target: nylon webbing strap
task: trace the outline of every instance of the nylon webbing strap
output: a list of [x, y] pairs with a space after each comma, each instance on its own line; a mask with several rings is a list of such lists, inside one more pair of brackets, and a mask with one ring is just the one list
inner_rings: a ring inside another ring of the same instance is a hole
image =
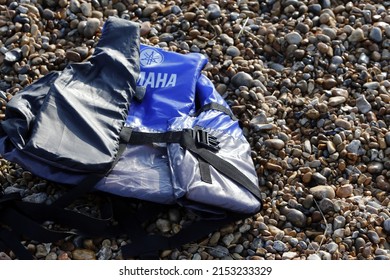
[[216, 220], [203, 220], [197, 221], [190, 225], [184, 228], [178, 233], [170, 237], [166, 237], [158, 235], [152, 235], [144, 236], [140, 239], [135, 242], [122, 246], [121, 250], [123, 256], [127, 257], [133, 257], [150, 253], [157, 252], [161, 250], [177, 248], [190, 242], [198, 240], [206, 236], [212, 232], [227, 224], [238, 220], [245, 217], [241, 215], [234, 215], [234, 214], [225, 218]]
[[143, 132], [133, 131], [130, 138], [129, 143], [129, 144], [138, 145], [142, 144], [161, 143], [180, 143], [182, 137], [183, 131], [172, 131], [159, 133], [155, 133]]
[[212, 184], [212, 179], [210, 169], [210, 164], [204, 161], [201, 157], [197, 157], [198, 161], [200, 174], [201, 178], [202, 181], [206, 183]]
[[52, 220], [61, 225], [71, 228], [77, 229], [78, 233], [82, 233], [89, 236], [113, 236], [116, 234], [120, 233], [117, 227], [111, 226], [112, 215], [112, 211], [105, 211], [110, 213], [109, 214], [100, 218], [96, 218], [89, 216], [70, 210], [54, 207], [50, 205], [31, 203], [19, 201], [15, 201], [14, 205], [17, 210], [37, 222], [43, 222], [48, 220]]
[[15, 238], [15, 234], [13, 232], [6, 229], [0, 229], [0, 244], [3, 243], [14, 252], [14, 253], [19, 259], [24, 260], [33, 260], [33, 256], [20, 242], [20, 241]]
[[230, 109], [220, 104], [215, 102], [211, 102], [203, 106], [196, 112], [194, 116], [197, 117], [203, 112], [210, 110], [216, 110], [224, 113], [229, 116], [234, 121], [238, 120], [237, 119], [234, 115]]
[[214, 153], [204, 148], [199, 148], [197, 147], [194, 139], [188, 134], [183, 134], [182, 142], [182, 146], [186, 148], [193, 153], [201, 157], [205, 161], [211, 165], [217, 170], [221, 173], [245, 188], [261, 201], [261, 196], [259, 188], [246, 176], [238, 169], [233, 165], [226, 161], [221, 158]]

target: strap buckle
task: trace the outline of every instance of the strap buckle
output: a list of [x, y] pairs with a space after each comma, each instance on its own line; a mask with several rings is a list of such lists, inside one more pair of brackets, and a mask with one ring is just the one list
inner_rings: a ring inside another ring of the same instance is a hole
[[213, 136], [208, 132], [204, 130], [200, 129], [188, 129], [191, 133], [194, 140], [197, 145], [205, 148], [212, 151], [216, 152], [220, 150], [220, 145], [219, 147], [220, 142], [218, 141], [217, 137]]

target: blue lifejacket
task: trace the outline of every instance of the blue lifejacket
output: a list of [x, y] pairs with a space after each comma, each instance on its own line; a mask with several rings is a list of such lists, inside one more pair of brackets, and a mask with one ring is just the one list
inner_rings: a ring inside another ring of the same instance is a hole
[[[132, 131], [151, 132], [181, 131], [187, 129], [199, 128], [216, 137], [220, 143], [217, 155], [234, 165], [256, 186], [258, 181], [250, 154], [250, 147], [243, 135], [238, 123], [233, 116], [228, 106], [207, 77], [201, 74], [201, 70], [208, 61], [203, 55], [197, 53], [185, 55], [166, 51], [153, 47], [141, 45], [140, 52], [141, 72], [137, 84], [146, 88], [145, 95], [141, 102], [136, 101], [131, 104], [126, 124]], [[254, 213], [260, 209], [260, 201], [246, 189], [217, 171], [211, 166], [206, 167], [212, 175], [207, 183], [200, 176], [199, 162], [197, 156], [183, 149], [179, 143], [149, 143], [142, 145], [133, 145], [129, 144], [115, 167], [108, 176], [97, 184], [97, 189], [119, 195], [166, 204], [180, 203], [198, 210], [204, 210], [211, 211], [209, 206], [221, 208], [244, 213]], [[207, 108], [212, 103], [215, 107]]]
[[199, 53], [181, 54], [145, 45], [139, 45], [139, 27], [129, 21], [111, 17], [105, 24], [101, 38], [92, 57], [86, 62], [70, 64], [61, 72], [52, 72], [24, 89], [12, 98], [7, 105], [6, 116], [0, 127], [0, 154], [9, 161], [15, 162], [25, 169], [40, 177], [62, 184], [73, 185], [70, 196], [65, 196], [54, 202], [55, 209], [67, 205], [76, 195], [91, 190], [98, 190], [119, 196], [167, 205], [177, 204], [208, 218], [224, 216], [227, 212], [249, 215], [257, 213], [261, 207], [261, 196], [258, 186], [258, 179], [251, 155], [250, 146], [230, 108], [214, 87], [211, 81], [201, 72], [207, 62], [207, 58]]

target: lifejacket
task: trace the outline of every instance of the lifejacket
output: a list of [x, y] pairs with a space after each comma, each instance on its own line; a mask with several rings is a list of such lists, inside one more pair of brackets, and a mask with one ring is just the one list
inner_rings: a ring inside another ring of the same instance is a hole
[[[238, 218], [254, 214], [261, 209], [261, 198], [256, 171], [250, 155], [250, 146], [243, 134], [238, 121], [211, 82], [201, 71], [207, 62], [207, 58], [199, 53], [181, 54], [146, 45], [139, 44], [139, 25], [117, 18], [109, 18], [105, 24], [101, 38], [92, 57], [86, 62], [69, 64], [62, 72], [52, 72], [24, 89], [12, 98], [7, 105], [5, 120], [1, 123], [0, 144], [0, 154], [8, 160], [16, 163], [38, 176], [54, 182], [73, 186], [68, 193], [52, 204], [57, 209], [67, 206], [72, 200], [87, 192], [96, 190], [113, 195], [163, 205], [179, 205], [212, 222], [205, 226], [204, 234], [212, 228], [211, 224], [220, 225], [216, 220], [230, 222], [229, 215]], [[151, 245], [146, 249], [151, 251], [179, 245], [190, 241], [190, 237], [180, 236], [178, 241], [163, 240], [153, 237], [133, 237]], [[124, 251], [128, 257], [143, 253], [133, 241]], [[120, 208], [122, 220], [127, 221], [127, 207]], [[11, 222], [0, 213], [0, 222], [15, 227]], [[5, 194], [0, 200], [10, 203], [12, 196]], [[25, 213], [21, 203], [17, 202], [18, 211]]]

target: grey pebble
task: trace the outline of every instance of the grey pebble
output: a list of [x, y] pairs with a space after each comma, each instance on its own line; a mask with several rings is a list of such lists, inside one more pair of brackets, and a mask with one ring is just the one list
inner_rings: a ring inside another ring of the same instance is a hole
[[209, 20], [213, 20], [219, 18], [221, 15], [221, 10], [219, 5], [217, 4], [209, 4], [207, 7], [208, 14], [208, 18]]
[[364, 95], [362, 95], [356, 99], [356, 105], [359, 111], [364, 114], [370, 111], [371, 111], [372, 107], [371, 105], [366, 99]]
[[218, 245], [216, 246], [208, 249], [209, 254], [213, 256], [214, 257], [220, 258], [225, 257], [230, 255], [229, 250], [225, 247]]
[[273, 244], [273, 248], [277, 251], [280, 252], [284, 252], [288, 251], [288, 247], [284, 242], [277, 240], [275, 240]]
[[226, 54], [230, 56], [235, 57], [240, 55], [240, 51], [237, 47], [233, 46], [229, 46], [226, 51]]
[[390, 233], [390, 220], [389, 218], [385, 220], [383, 224], [384, 230], [389, 233]]
[[231, 82], [236, 88], [243, 86], [250, 87], [253, 81], [253, 79], [251, 75], [247, 73], [243, 72], [238, 72], [232, 77]]
[[375, 42], [378, 43], [382, 42], [383, 38], [382, 34], [382, 30], [378, 27], [373, 27], [370, 32], [369, 34], [369, 38]]

